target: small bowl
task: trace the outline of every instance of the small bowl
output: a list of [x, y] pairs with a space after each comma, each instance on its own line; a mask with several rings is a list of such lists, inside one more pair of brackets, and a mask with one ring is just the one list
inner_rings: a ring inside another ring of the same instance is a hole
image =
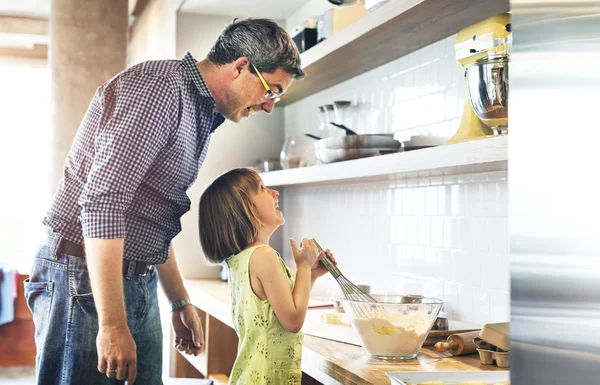
[[348, 314], [361, 339], [363, 348], [371, 357], [388, 360], [405, 360], [415, 358], [419, 352], [437, 318], [443, 304], [443, 300], [422, 297], [393, 295], [372, 295], [377, 302], [348, 300], [342, 299], [342, 305], [346, 314]]

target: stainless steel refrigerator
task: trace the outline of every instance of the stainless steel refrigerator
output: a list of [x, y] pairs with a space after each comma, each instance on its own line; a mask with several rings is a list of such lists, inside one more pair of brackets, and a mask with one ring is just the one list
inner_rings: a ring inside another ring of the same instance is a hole
[[511, 2], [513, 40], [510, 73], [509, 141], [509, 219], [511, 270], [511, 379], [513, 385], [600, 384], [600, 1], [550, 1], [516, 0]]

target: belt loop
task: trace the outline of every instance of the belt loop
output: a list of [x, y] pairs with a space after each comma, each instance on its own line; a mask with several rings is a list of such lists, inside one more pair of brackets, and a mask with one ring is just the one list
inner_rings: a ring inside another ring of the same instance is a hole
[[54, 259], [57, 260], [60, 258], [60, 254], [59, 250], [61, 239], [62, 239], [60, 235], [56, 233], [52, 233], [52, 237], [53, 237], [51, 245], [51, 254]]
[[135, 266], [133, 262], [133, 261], [122, 260], [124, 264], [127, 263], [127, 268], [125, 272], [125, 278], [130, 279], [134, 270]]

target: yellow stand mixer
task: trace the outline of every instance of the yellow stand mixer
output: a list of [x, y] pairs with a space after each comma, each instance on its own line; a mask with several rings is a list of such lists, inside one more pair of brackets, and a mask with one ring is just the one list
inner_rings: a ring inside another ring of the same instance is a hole
[[508, 133], [509, 52], [512, 40], [510, 18], [510, 14], [506, 13], [491, 17], [485, 20], [463, 29], [457, 35], [455, 47], [457, 61], [465, 68], [465, 77], [468, 96], [464, 106], [462, 119], [456, 134], [446, 142], [448, 144], [490, 137]]

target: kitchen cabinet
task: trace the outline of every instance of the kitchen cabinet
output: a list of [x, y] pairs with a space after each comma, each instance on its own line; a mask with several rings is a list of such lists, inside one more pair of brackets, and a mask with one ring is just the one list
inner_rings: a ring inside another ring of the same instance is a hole
[[461, 29], [491, 16], [509, 11], [510, 7], [509, 0], [392, 0], [331, 37], [301, 54], [302, 66], [306, 74], [304, 79], [295, 83], [281, 100], [281, 105], [290, 104], [380, 66], [417, 50], [456, 33]]
[[[303, 378], [302, 383], [306, 385], [323, 384], [329, 385], [348, 384], [373, 385], [386, 385], [390, 383], [387, 372], [414, 371], [454, 371], [501, 370], [496, 366], [481, 364], [477, 355], [454, 357], [448, 352], [439, 353], [429, 347], [423, 348], [416, 359], [396, 362], [390, 362], [368, 358], [361, 347], [317, 337], [305, 335], [302, 364]], [[212, 379], [217, 385], [226, 384], [237, 349], [237, 338], [233, 329], [231, 318], [230, 298], [227, 283], [219, 280], [186, 279], [185, 285], [193, 304], [198, 308], [205, 325], [206, 348], [204, 353], [197, 357], [183, 355], [173, 349], [171, 360], [171, 373], [182, 376], [190, 376], [195, 370]]]
[[508, 151], [508, 136], [500, 136], [460, 143], [410, 151], [321, 165], [268, 172], [264, 172], [260, 174], [265, 184], [270, 187], [315, 184], [323, 184], [341, 181], [364, 181], [393, 180], [397, 178], [421, 176], [436, 177], [476, 172], [503, 171], [507, 169]]

